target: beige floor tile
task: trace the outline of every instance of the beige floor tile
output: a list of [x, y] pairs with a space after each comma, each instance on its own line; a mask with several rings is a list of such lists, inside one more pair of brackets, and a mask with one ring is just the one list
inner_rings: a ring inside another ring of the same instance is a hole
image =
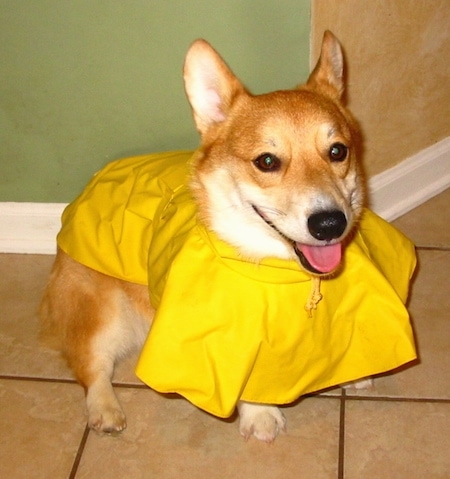
[[450, 187], [447, 190], [394, 221], [393, 224], [397, 227], [413, 240], [417, 246], [427, 246], [450, 247], [450, 229], [448, 226], [448, 219], [450, 216]]
[[349, 395], [394, 396], [414, 398], [450, 398], [450, 293], [448, 275], [450, 268], [450, 251], [419, 251], [419, 270], [412, 289], [410, 307], [420, 358], [419, 364], [392, 375], [376, 379], [374, 389], [369, 391], [347, 391]]
[[85, 427], [83, 412], [82, 391], [72, 384], [57, 384], [10, 380], [0, 380], [0, 430], [2, 431], [0, 439], [0, 477], [12, 479], [65, 479], [69, 476]]
[[450, 472], [450, 404], [404, 403], [377, 401], [370, 402], [362, 401], [348, 401], [346, 408], [345, 454], [345, 479], [378, 479], [382, 478], [393, 479], [448, 479]]
[[278, 437], [274, 444], [269, 445], [253, 440], [245, 441], [239, 435], [236, 422], [222, 421], [200, 411], [182, 399], [168, 399], [148, 390], [119, 389], [118, 393], [128, 417], [128, 429], [119, 437], [102, 437], [90, 434], [77, 475], [77, 479], [99, 477], [111, 479], [128, 477], [135, 479], [154, 477], [165, 479], [191, 479], [195, 477], [213, 478], [278, 479], [300, 478], [305, 479], [335, 479], [337, 472], [339, 423], [339, 399], [311, 398], [285, 410], [288, 421], [288, 432]]

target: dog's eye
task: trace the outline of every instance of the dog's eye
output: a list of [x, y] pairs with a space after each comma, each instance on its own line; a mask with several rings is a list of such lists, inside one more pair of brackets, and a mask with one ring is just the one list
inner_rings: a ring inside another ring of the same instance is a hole
[[256, 158], [253, 162], [258, 169], [263, 172], [274, 172], [279, 170], [281, 165], [280, 159], [274, 155], [269, 153], [265, 153]]
[[335, 143], [330, 147], [329, 152], [329, 157], [332, 162], [340, 162], [344, 161], [347, 157], [348, 152], [348, 148], [344, 145], [341, 143]]

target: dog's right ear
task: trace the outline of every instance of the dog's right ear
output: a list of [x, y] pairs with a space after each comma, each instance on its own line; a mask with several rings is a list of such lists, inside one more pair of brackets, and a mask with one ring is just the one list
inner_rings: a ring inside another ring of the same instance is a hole
[[192, 108], [195, 122], [198, 130], [202, 135], [212, 126], [225, 120], [235, 98], [246, 90], [220, 56], [205, 40], [200, 39], [193, 43], [187, 53], [184, 66], [184, 74], [185, 90]]

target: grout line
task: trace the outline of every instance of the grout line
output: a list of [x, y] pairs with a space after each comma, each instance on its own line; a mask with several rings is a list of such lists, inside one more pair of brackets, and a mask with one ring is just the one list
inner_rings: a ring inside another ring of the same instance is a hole
[[80, 442], [76, 456], [74, 460], [70, 474], [68, 478], [69, 479], [74, 479], [76, 476], [81, 459], [83, 453], [85, 448], [90, 431], [90, 429], [88, 425], [86, 425], [83, 435]]
[[347, 395], [346, 398], [348, 400], [357, 401], [390, 402], [407, 402], [414, 403], [412, 402], [421, 403], [437, 403], [450, 404], [450, 398], [425, 398], [403, 397], [375, 396], [365, 396], [361, 395], [355, 396], [351, 396]]
[[[11, 375], [0, 374], [0, 380], [12, 380], [25, 381], [46, 382], [50, 383], [71, 384], [79, 384], [77, 380], [68, 378], [50, 378], [29, 376]], [[143, 384], [129, 383], [120, 383], [112, 382], [113, 387], [121, 388], [140, 389], [150, 389], [147, 385]]]
[[145, 384], [129, 383], [122, 382], [124, 383], [122, 383], [112, 382], [112, 386], [116, 388], [120, 388], [139, 389], [151, 389], [150, 387]]
[[[355, 395], [349, 395], [343, 387], [342, 392], [345, 396], [345, 400], [359, 401], [368, 401], [391, 402], [412, 402], [433, 403], [437, 403], [450, 404], [450, 398], [415, 397], [397, 396], [399, 397], [389, 396], [377, 396]], [[327, 399], [336, 399], [338, 400], [342, 398], [342, 395], [320, 394], [316, 394], [312, 393], [301, 397], [300, 399], [308, 398]]]
[[345, 389], [342, 389], [340, 399], [340, 407], [339, 430], [339, 435], [338, 458], [338, 470], [337, 479], [344, 479], [344, 471], [345, 449], [345, 415], [346, 397], [346, 393]]
[[74, 384], [78, 384], [75, 379], [57, 378], [53, 378], [35, 377], [31, 376], [9, 375], [4, 375], [0, 374], [0, 380], [10, 380], [25, 381], [46, 382], [51, 383]]
[[442, 246], [417, 246], [416, 244], [416, 250], [421, 251], [450, 251], [450, 247]]

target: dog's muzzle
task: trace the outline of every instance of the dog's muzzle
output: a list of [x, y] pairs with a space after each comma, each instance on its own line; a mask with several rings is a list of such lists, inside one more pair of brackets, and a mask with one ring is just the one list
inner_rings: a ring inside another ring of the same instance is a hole
[[312, 214], [308, 219], [308, 228], [309, 232], [313, 238], [324, 243], [320, 245], [310, 245], [298, 243], [294, 243], [294, 249], [303, 267], [309, 271], [316, 274], [327, 274], [331, 273], [340, 265], [342, 258], [342, 244], [338, 241], [334, 241], [342, 237], [347, 227], [347, 220], [345, 214], [337, 209], [333, 211], [324, 211]]
[[334, 272], [340, 264], [342, 259], [342, 246], [339, 240], [344, 233], [347, 227], [347, 220], [345, 214], [338, 210], [317, 212], [310, 216], [307, 223], [309, 232], [315, 240], [319, 240], [322, 244], [311, 245], [297, 242], [287, 237], [269, 220], [265, 216], [256, 206], [252, 205], [253, 209], [264, 221], [284, 238], [292, 243], [295, 252], [302, 266], [308, 271], [314, 274], [321, 275], [326, 275]]

